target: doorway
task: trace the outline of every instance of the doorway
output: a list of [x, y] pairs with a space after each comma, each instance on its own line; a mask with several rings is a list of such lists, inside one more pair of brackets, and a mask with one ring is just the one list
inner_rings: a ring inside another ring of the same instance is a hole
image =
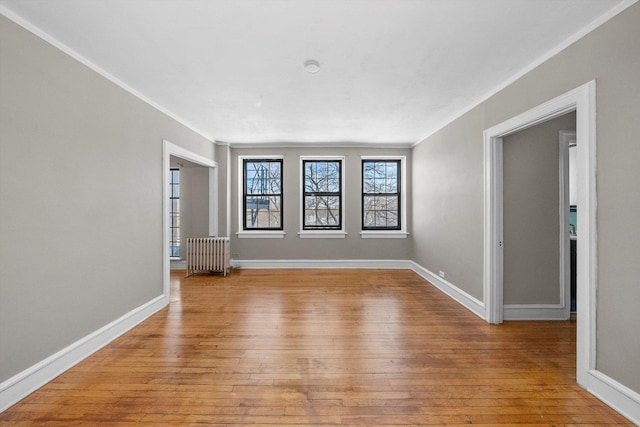
[[504, 295], [503, 315], [505, 320], [566, 320], [570, 318], [570, 290], [569, 199], [569, 181], [568, 144], [558, 139], [561, 129], [575, 130], [576, 112], [570, 112], [503, 137], [503, 285]]
[[578, 242], [577, 255], [577, 382], [586, 387], [592, 382], [596, 364], [596, 342], [595, 327], [597, 250], [596, 245], [596, 149], [595, 80], [575, 89], [484, 131], [484, 156], [485, 170], [484, 193], [485, 206], [484, 237], [484, 293], [485, 317], [488, 323], [502, 324], [504, 314], [503, 299], [503, 176], [502, 166], [503, 156], [502, 146], [504, 137], [573, 111], [576, 111], [576, 134], [577, 138], [576, 169], [578, 180], [577, 203], [580, 209], [577, 213], [577, 220], [580, 225], [581, 237]]
[[210, 168], [175, 156], [170, 156], [170, 190], [169, 205], [170, 253], [171, 269], [186, 270], [186, 242], [188, 238], [210, 236], [210, 217], [209, 206], [212, 195], [210, 187]]
[[171, 256], [170, 249], [171, 236], [170, 217], [170, 207], [169, 202], [171, 194], [170, 176], [171, 172], [171, 159], [176, 158], [209, 168], [209, 235], [213, 236], [217, 235], [218, 225], [218, 166], [217, 162], [178, 146], [164, 139], [163, 144], [163, 294], [167, 302], [170, 301], [170, 260]]

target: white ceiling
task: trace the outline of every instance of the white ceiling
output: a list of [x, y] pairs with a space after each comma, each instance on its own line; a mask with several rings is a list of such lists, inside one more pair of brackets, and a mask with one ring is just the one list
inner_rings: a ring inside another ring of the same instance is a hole
[[[597, 24], [629, 4], [629, 0], [0, 0], [1, 12], [29, 28], [210, 139], [232, 143], [396, 144], [409, 145], [416, 143]], [[309, 59], [318, 60], [322, 67], [317, 74], [306, 73], [302, 64]]]

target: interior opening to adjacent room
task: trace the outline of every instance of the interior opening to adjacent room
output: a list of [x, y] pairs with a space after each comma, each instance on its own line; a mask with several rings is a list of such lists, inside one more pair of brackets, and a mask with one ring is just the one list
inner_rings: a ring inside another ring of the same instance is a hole
[[163, 287], [163, 294], [165, 298], [170, 298], [170, 287], [169, 283], [170, 273], [170, 208], [169, 204], [171, 187], [170, 184], [171, 162], [172, 157], [178, 158], [190, 162], [209, 168], [209, 229], [208, 231], [210, 236], [217, 236], [218, 230], [218, 166], [217, 162], [183, 148], [164, 139], [163, 144], [163, 181], [162, 185], [163, 191]]
[[484, 195], [485, 218], [484, 227], [484, 296], [486, 320], [491, 323], [503, 323], [503, 171], [502, 146], [504, 137], [557, 117], [572, 111], [576, 111], [577, 155], [576, 167], [578, 186], [578, 205], [582, 206], [578, 214], [578, 221], [581, 226], [581, 238], [578, 243], [577, 271], [578, 305], [577, 316], [577, 381], [587, 389], [591, 381], [597, 381], [596, 360], [596, 279], [597, 254], [596, 245], [596, 149], [595, 80], [579, 87], [484, 131], [484, 156], [485, 172]]

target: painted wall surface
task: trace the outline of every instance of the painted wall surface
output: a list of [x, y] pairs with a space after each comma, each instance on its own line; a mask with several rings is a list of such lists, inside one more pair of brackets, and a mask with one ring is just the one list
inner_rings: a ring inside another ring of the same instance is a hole
[[230, 211], [230, 203], [228, 199], [230, 196], [228, 189], [228, 184], [231, 172], [229, 168], [230, 147], [227, 145], [216, 145], [216, 160], [218, 164], [218, 236], [230, 236]]
[[202, 167], [190, 168], [191, 185], [188, 194], [190, 202], [191, 212], [190, 211], [191, 228], [190, 233], [185, 237], [202, 237], [209, 236], [209, 198], [210, 194], [209, 185], [209, 168]]
[[162, 294], [162, 222], [163, 138], [208, 158], [215, 156], [213, 144], [4, 17], [0, 17], [0, 220], [0, 383], [145, 303]]
[[[319, 259], [352, 260], [384, 259], [401, 260], [410, 259], [410, 238], [398, 239], [364, 239], [359, 235], [361, 224], [361, 155], [374, 155], [407, 156], [406, 167], [410, 167], [410, 149], [333, 148], [318, 149], [296, 148], [265, 149], [233, 148], [231, 159], [231, 196], [232, 258], [240, 260], [261, 260], [265, 259], [288, 260], [314, 260]], [[238, 156], [263, 155], [284, 155], [283, 174], [284, 224], [285, 238], [278, 239], [237, 238], [235, 233], [239, 230], [238, 209]], [[320, 239], [299, 237], [301, 197], [300, 156], [345, 156], [345, 195], [344, 193], [346, 238]], [[411, 194], [410, 183], [406, 183], [407, 196]], [[411, 215], [406, 218], [411, 233]]]
[[413, 224], [412, 254], [413, 260], [436, 275], [442, 270], [445, 274], [445, 279], [479, 300], [483, 297], [482, 269], [483, 255], [483, 193], [482, 132], [477, 136], [477, 129], [482, 129], [482, 116], [474, 110], [466, 115], [453, 126], [449, 126], [418, 145], [413, 149], [412, 180], [413, 187], [412, 202]]
[[[640, 55], [637, 42], [640, 38], [640, 4], [637, 3], [567, 48], [416, 146], [413, 153], [413, 257], [416, 262], [433, 271], [444, 270], [452, 283], [477, 298], [482, 298], [483, 250], [483, 131], [510, 118], [594, 79], [597, 83], [597, 208], [598, 258], [597, 369], [635, 391], [640, 393], [640, 371], [637, 367], [637, 356], [640, 352], [640, 335], [636, 332], [640, 321], [638, 278], [640, 274], [640, 193], [636, 188], [640, 178], [640, 150], [638, 146], [640, 107]], [[416, 212], [423, 212], [425, 217], [419, 217]]]
[[504, 304], [560, 304], [560, 262], [559, 167], [559, 130], [575, 130], [576, 116], [573, 112], [503, 138], [503, 245], [504, 262], [503, 272]]

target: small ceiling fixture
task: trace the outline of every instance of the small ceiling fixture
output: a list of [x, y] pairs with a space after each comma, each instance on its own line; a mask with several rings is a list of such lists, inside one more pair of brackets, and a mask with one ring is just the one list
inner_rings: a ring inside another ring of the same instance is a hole
[[308, 72], [314, 74], [319, 72], [320, 70], [320, 65], [318, 61], [310, 59], [311, 60], [306, 60], [304, 63], [304, 69]]

